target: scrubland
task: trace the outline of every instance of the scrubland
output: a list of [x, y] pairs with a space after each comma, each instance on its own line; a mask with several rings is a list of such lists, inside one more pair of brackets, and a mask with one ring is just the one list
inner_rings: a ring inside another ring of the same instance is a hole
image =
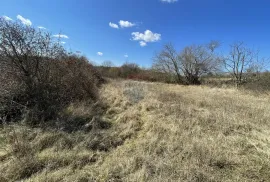
[[243, 90], [231, 88], [212, 88], [205, 86], [186, 86], [158, 83], [152, 83], [123, 80], [111, 80], [100, 88], [100, 99], [96, 103], [80, 102], [70, 104], [63, 112], [70, 116], [65, 121], [72, 127], [79, 123], [81, 129], [72, 131], [53, 127], [44, 128], [38, 127], [30, 127], [23, 122], [5, 125], [0, 130], [0, 181], [14, 181], [18, 180], [29, 181], [177, 181], [270, 181], [270, 175], [270, 101], [269, 93], [257, 94]]

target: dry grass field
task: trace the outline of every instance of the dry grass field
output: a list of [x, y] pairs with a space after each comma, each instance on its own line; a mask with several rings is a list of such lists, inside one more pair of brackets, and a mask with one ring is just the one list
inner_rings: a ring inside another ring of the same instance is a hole
[[[113, 80], [103, 86], [100, 92], [102, 105], [97, 103], [98, 107], [84, 103], [74, 104], [65, 110], [75, 117], [89, 118], [89, 123], [85, 127], [84, 131], [69, 132], [51, 129], [29, 128], [25, 125], [21, 124], [6, 126], [0, 130], [0, 182], [17, 180], [32, 181], [128, 181], [215, 181], [270, 181], [270, 98], [268, 94], [258, 95], [235, 89], [213, 88], [202, 86], [185, 86], [155, 83]], [[98, 110], [99, 115], [92, 118], [92, 114]]]

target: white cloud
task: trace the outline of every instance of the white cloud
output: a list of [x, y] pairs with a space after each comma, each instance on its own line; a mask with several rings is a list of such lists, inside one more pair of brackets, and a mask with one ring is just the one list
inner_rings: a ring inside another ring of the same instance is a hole
[[135, 23], [132, 23], [128, 21], [121, 20], [120, 19], [119, 24], [121, 27], [122, 28], [126, 28], [135, 26]]
[[139, 42], [141, 47], [144, 47], [148, 44], [146, 42], [142, 41]]
[[130, 57], [126, 54], [123, 56], [126, 58]]
[[11, 21], [13, 20], [9, 17], [4, 15], [4, 16], [1, 17], [6, 21]]
[[62, 38], [68, 39], [70, 38], [66, 35], [62, 34], [55, 34], [57, 35], [53, 35], [53, 37]]
[[38, 26], [38, 29], [44, 29], [45, 31], [46, 28], [42, 26]]
[[133, 32], [132, 35], [132, 40], [139, 41], [140, 41], [140, 44], [142, 47], [146, 46], [148, 42], [156, 42], [160, 40], [161, 40], [161, 34], [155, 33], [149, 30], [147, 30], [143, 33], [137, 32]]
[[170, 3], [174, 3], [178, 1], [179, 0], [161, 0], [161, 2]]
[[60, 43], [65, 44], [67, 43], [63, 41]]
[[17, 20], [18, 18], [21, 22], [22, 23], [28, 26], [31, 26], [32, 24], [32, 22], [28, 19], [25, 18], [20, 15], [17, 15]]
[[118, 29], [120, 27], [118, 25], [111, 22], [110, 21], [109, 26], [113, 28]]
[[97, 52], [98, 57], [99, 56], [103, 56], [103, 53], [101, 52]]

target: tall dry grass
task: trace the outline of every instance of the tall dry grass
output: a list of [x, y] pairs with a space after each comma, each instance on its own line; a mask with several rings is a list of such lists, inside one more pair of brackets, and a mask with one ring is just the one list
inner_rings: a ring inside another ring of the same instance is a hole
[[[27, 163], [22, 163], [15, 157], [25, 150], [19, 150], [14, 155], [13, 142], [4, 139], [5, 134], [10, 128], [1, 129], [2, 150], [0, 152], [0, 181], [8, 181], [25, 179], [25, 181], [268, 181], [270, 177], [270, 163], [269, 159], [270, 151], [270, 101], [269, 94], [257, 95], [236, 89], [212, 88], [204, 86], [185, 86], [117, 80], [104, 85], [101, 90], [101, 102], [106, 104], [103, 108], [99, 108], [102, 114], [98, 117], [90, 118], [87, 126], [88, 130], [69, 133], [62, 131], [43, 131], [39, 129], [28, 130], [16, 127], [12, 129], [11, 139], [16, 138], [16, 135], [25, 137], [17, 137], [22, 142], [18, 142], [31, 152], [30, 157], [35, 165], [34, 169], [30, 168], [31, 164]], [[68, 112], [74, 115], [84, 116], [94, 108], [88, 110], [88, 106], [84, 104], [78, 104], [69, 106]], [[32, 174], [28, 173], [32, 170]]]

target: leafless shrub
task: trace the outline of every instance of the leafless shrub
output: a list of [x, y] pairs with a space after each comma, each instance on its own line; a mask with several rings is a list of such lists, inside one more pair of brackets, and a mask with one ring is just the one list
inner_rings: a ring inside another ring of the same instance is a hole
[[0, 121], [17, 121], [23, 118], [28, 122], [35, 124], [55, 118], [64, 106], [73, 101], [85, 99], [97, 99], [98, 95], [97, 87], [103, 80], [101, 76], [97, 73], [92, 65], [84, 57], [80, 57], [67, 53], [58, 41], [53, 40], [51, 34], [14, 22], [7, 22], [1, 19], [0, 22], [0, 62], [1, 68], [0, 77], [1, 81], [0, 94]]

